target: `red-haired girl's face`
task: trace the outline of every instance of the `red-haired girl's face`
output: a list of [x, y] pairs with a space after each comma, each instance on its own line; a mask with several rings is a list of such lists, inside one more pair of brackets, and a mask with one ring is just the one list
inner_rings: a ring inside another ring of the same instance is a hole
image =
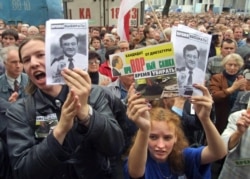
[[151, 131], [149, 137], [148, 147], [151, 157], [158, 162], [164, 162], [168, 159], [167, 158], [173, 149], [173, 147], [175, 143], [177, 140], [175, 129], [175, 127], [174, 126], [167, 123], [165, 122], [167, 121], [152, 121], [151, 127]]

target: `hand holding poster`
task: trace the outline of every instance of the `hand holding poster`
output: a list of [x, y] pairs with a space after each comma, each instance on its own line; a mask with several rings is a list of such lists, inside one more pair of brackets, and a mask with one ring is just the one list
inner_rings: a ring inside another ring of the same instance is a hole
[[173, 45], [172, 43], [166, 43], [133, 50], [128, 51], [121, 53], [117, 53], [113, 55], [110, 55], [110, 61], [112, 68], [112, 72], [113, 76], [117, 76], [124, 75], [134, 74], [135, 81], [136, 85], [136, 90], [149, 100], [154, 99], [162, 97], [173, 97], [178, 95], [177, 80], [176, 75], [174, 54]]
[[194, 29], [181, 25], [177, 28], [173, 29], [172, 35], [172, 39], [174, 44], [176, 64], [176, 70], [178, 81], [179, 92], [181, 96], [202, 95], [202, 92], [191, 85], [196, 84], [204, 84], [205, 80], [205, 74], [207, 62], [211, 41], [211, 35], [203, 33]]
[[46, 22], [46, 65], [46, 82], [48, 85], [55, 84], [65, 84], [64, 80], [61, 74], [61, 70], [64, 68], [68, 68], [72, 69], [77, 67], [84, 70], [88, 70], [88, 20], [50, 20]]

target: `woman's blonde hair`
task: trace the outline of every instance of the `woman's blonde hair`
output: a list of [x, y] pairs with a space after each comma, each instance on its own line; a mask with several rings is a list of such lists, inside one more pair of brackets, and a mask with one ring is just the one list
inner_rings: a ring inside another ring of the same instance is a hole
[[242, 68], [243, 64], [244, 66], [244, 61], [241, 56], [235, 53], [231, 53], [233, 54], [229, 54], [225, 57], [224, 58], [221, 63], [224, 68], [226, 64], [229, 60], [235, 60], [236, 62], [239, 66], [239, 68]]

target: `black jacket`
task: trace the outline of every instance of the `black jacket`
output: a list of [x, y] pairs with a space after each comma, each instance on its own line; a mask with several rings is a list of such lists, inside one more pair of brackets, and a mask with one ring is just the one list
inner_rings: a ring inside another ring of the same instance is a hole
[[103, 90], [97, 86], [93, 86], [89, 98], [89, 103], [93, 109], [93, 115], [90, 120], [90, 124], [88, 128], [76, 122], [67, 135], [62, 146], [57, 141], [51, 133], [45, 138], [41, 140], [35, 138], [35, 122], [30, 115], [25, 113], [35, 106], [35, 112], [37, 116], [56, 113], [59, 120], [60, 116], [60, 108], [56, 107], [40, 90], [36, 91], [33, 96], [35, 104], [26, 104], [30, 109], [25, 109], [25, 103], [26, 99], [21, 100], [12, 106], [7, 112], [7, 116], [9, 121], [7, 133], [8, 137], [7, 141], [8, 143], [10, 159], [14, 176], [19, 179], [48, 178], [89, 178], [93, 179], [98, 178], [105, 178], [106, 157], [110, 156], [114, 156], [122, 152], [124, 144], [123, 134], [121, 129], [113, 116], [108, 104], [108, 100]]
[[[192, 115], [190, 111], [191, 111], [191, 104], [189, 100], [186, 100], [184, 104], [183, 111], [183, 115], [181, 118], [184, 132], [189, 142], [190, 146], [196, 147], [198, 146], [205, 145], [205, 140], [206, 138], [204, 130], [202, 125], [197, 115], [196, 114]], [[210, 114], [210, 119], [211, 119], [214, 124], [215, 122], [215, 116], [214, 107], [213, 107]]]

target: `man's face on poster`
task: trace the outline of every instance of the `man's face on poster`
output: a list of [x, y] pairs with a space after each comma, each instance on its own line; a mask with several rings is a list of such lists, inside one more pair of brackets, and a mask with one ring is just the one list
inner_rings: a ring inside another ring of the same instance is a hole
[[74, 37], [72, 37], [68, 39], [62, 39], [62, 43], [61, 46], [65, 55], [69, 57], [70, 57], [74, 56], [77, 52], [78, 48], [77, 39]]
[[122, 69], [123, 65], [122, 59], [119, 57], [118, 59], [118, 63], [116, 65], [117, 70], [118, 69]]
[[195, 48], [194, 50], [186, 51], [185, 56], [186, 66], [187, 68], [192, 70], [193, 69], [197, 66], [197, 62], [199, 57], [198, 54], [198, 52]]

